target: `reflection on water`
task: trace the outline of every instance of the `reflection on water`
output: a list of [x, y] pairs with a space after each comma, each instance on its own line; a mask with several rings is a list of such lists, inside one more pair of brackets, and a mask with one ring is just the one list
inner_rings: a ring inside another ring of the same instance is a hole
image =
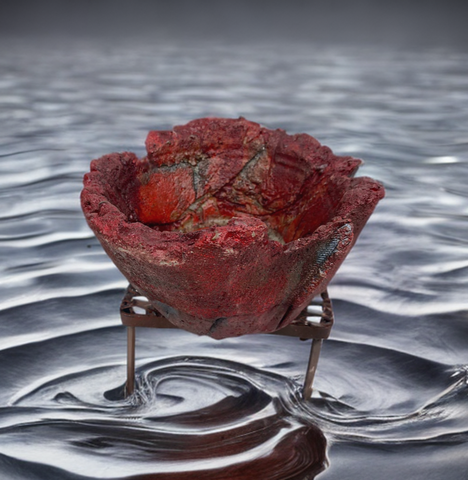
[[[0, 59], [0, 116], [3, 134], [0, 149], [0, 246], [2, 273], [0, 277], [0, 477], [23, 480], [146, 479], [304, 479], [404, 478], [462, 480], [468, 470], [468, 380], [468, 247], [466, 237], [468, 213], [468, 57], [452, 52], [396, 52], [333, 47], [319, 50], [305, 45], [274, 48], [141, 46], [74, 45], [46, 50], [39, 46], [12, 44]], [[78, 201], [82, 177], [92, 159], [108, 152], [130, 150], [142, 156], [147, 130], [165, 128], [207, 115], [244, 116], [270, 127], [311, 133], [339, 153], [363, 157], [367, 162], [359, 173], [383, 180], [388, 192], [330, 287], [337, 317], [332, 336], [324, 345], [311, 402], [302, 402], [299, 394], [311, 345], [294, 338], [259, 335], [217, 341], [180, 331], [140, 331], [137, 338], [137, 368], [139, 387], [131, 399], [123, 399], [126, 343], [118, 312], [126, 283], [86, 226]]]
[[[67, 373], [59, 377], [44, 378], [44, 383], [32, 385], [22, 390], [10, 404], [10, 428], [6, 428], [2, 437], [3, 452], [29, 464], [51, 458], [54, 466], [66, 470], [73, 464], [75, 473], [103, 478], [118, 478], [123, 471], [134, 474], [131, 478], [224, 478], [312, 478], [325, 467], [325, 439], [322, 432], [300, 406], [299, 396], [292, 383], [277, 375], [269, 374], [236, 363], [206, 358], [173, 358], [146, 363], [139, 371], [139, 387], [132, 398], [124, 399], [122, 385], [107, 391], [101, 390], [122, 381], [122, 367], [114, 365], [105, 365]], [[41, 445], [41, 449], [25, 447], [25, 444]], [[94, 347], [99, 350], [99, 344], [94, 341]]]

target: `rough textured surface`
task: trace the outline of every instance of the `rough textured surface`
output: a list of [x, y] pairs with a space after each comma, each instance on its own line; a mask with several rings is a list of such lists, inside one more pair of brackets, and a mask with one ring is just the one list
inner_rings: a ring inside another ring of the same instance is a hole
[[349, 157], [339, 157], [307, 134], [289, 135], [281, 130], [272, 131], [244, 119], [205, 118], [193, 121], [172, 131], [152, 131], [146, 139], [147, 157], [138, 160], [133, 153], [111, 154], [91, 162], [91, 172], [85, 175], [81, 200], [86, 219], [110, 257], [131, 283], [154, 304], [156, 308], [174, 324], [192, 332], [218, 338], [273, 331], [290, 323], [315, 295], [324, 290], [349, 251], [384, 192], [381, 184], [367, 177], [352, 178], [362, 161]]

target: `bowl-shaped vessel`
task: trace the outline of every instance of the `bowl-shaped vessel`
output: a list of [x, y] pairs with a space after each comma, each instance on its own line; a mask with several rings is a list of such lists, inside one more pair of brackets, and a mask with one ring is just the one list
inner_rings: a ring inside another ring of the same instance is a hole
[[355, 158], [338, 156], [307, 134], [289, 135], [282, 130], [271, 130], [244, 119], [204, 118], [170, 130], [149, 132], [146, 142], [147, 155], [140, 160], [132, 153], [112, 153], [92, 162], [90, 172], [85, 175], [81, 201], [87, 222], [112, 260], [133, 286], [150, 300], [156, 309], [175, 325], [192, 332], [222, 338], [252, 333], [272, 332], [291, 323], [312, 298], [324, 290], [353, 245], [384, 191], [381, 184], [367, 177], [353, 177], [361, 161]]

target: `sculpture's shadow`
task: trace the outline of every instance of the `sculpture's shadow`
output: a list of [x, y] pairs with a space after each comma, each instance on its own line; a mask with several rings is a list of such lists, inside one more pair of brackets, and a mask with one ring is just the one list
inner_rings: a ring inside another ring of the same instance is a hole
[[138, 387], [131, 399], [136, 416], [149, 428], [134, 430], [126, 440], [122, 439], [124, 451], [139, 449], [147, 467], [154, 461], [154, 471], [123, 477], [134, 480], [163, 479], [167, 480], [208, 479], [219, 480], [284, 479], [309, 480], [326, 468], [326, 438], [302, 406], [298, 387], [286, 378], [233, 362], [197, 357], [178, 357], [150, 363], [140, 367], [138, 374]]

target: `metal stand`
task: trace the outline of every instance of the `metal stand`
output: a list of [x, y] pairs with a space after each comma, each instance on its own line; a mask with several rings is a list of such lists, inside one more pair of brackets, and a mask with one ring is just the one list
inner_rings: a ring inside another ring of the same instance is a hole
[[[280, 335], [297, 337], [303, 340], [313, 339], [303, 389], [303, 397], [306, 401], [311, 397], [313, 389], [312, 387], [323, 341], [329, 337], [334, 320], [332, 305], [326, 289], [321, 295], [321, 301], [312, 301], [308, 306], [321, 306], [321, 312], [311, 311], [304, 309], [295, 321], [286, 327], [270, 333]], [[127, 371], [126, 396], [133, 394], [135, 383], [135, 350], [136, 336], [135, 327], [160, 328], [177, 328], [151, 306], [147, 300], [143, 300], [141, 295], [133, 286], [129, 285], [121, 304], [120, 310], [122, 323], [127, 327]], [[307, 320], [307, 317], [315, 317], [320, 317], [320, 321], [316, 323]], [[137, 313], [133, 307], [138, 307], [144, 310], [144, 313]]]

